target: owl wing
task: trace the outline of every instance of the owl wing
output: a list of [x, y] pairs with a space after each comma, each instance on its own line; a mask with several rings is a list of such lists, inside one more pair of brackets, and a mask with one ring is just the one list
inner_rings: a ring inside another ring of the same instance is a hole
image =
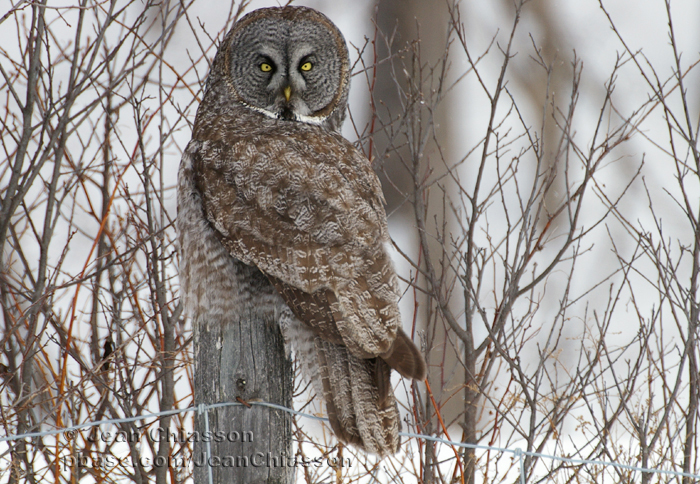
[[[325, 341], [337, 345], [346, 345], [338, 329], [336, 321], [342, 319], [335, 296], [330, 290], [320, 290], [310, 294], [291, 286], [272, 276], [267, 275], [270, 281], [298, 319], [312, 329], [314, 333]], [[420, 380], [425, 379], [426, 369], [425, 363], [418, 349], [404, 331], [399, 327], [397, 336], [389, 350], [379, 356], [391, 367], [396, 370], [404, 377]], [[384, 381], [378, 379], [377, 383], [380, 399], [386, 398], [390, 390], [389, 377]]]
[[282, 125], [269, 125], [260, 134], [248, 132], [244, 138], [228, 131], [208, 138], [206, 142], [192, 141], [187, 149], [194, 165], [195, 183], [201, 194], [205, 215], [232, 256], [259, 269], [280, 284], [325, 303], [331, 314], [315, 326], [323, 338], [324, 328], [332, 324], [337, 331], [324, 333], [332, 343], [338, 335], [351, 353], [362, 358], [392, 354], [399, 330], [398, 293], [396, 277], [389, 257], [384, 246], [388, 238], [381, 186], [368, 161], [348, 142], [339, 136], [316, 127], [293, 123]]

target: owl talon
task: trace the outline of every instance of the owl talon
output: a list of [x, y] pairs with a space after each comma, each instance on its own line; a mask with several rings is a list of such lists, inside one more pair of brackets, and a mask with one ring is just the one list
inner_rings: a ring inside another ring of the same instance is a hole
[[252, 408], [252, 406], [246, 401], [239, 396], [235, 398], [238, 402], [242, 404], [248, 408]]

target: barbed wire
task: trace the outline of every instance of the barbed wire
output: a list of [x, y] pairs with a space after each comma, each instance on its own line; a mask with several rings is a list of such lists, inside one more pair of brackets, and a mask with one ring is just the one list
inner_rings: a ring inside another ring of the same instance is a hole
[[[525, 483], [523, 457], [532, 457], [553, 460], [570, 464], [581, 465], [602, 466], [637, 472], [667, 475], [678, 477], [688, 477], [700, 481], [700, 474], [696, 474], [662, 469], [654, 469], [607, 461], [571, 458], [537, 452], [523, 450], [519, 448], [511, 448], [454, 441], [434, 436], [408, 432], [398, 432], [401, 437], [419, 439], [456, 447], [480, 450], [488, 450], [511, 454], [520, 460], [520, 467], [521, 471], [520, 480], [521, 484]], [[58, 429], [31, 432], [0, 437], [0, 442], [7, 442], [30, 438], [56, 435], [73, 432], [105, 424], [114, 424], [127, 423], [191, 412], [197, 412], [205, 417], [205, 431], [209, 432], [208, 410], [231, 406], [245, 406], [240, 402], [223, 402], [212, 404], [200, 404], [196, 406], [152, 413], [137, 416], [109, 419], [79, 424]], [[245, 402], [250, 406], [259, 406], [279, 410], [297, 416], [313, 420], [328, 422], [328, 418], [318, 416], [298, 411], [288, 407], [268, 402]], [[211, 457], [210, 443], [207, 441], [207, 457]], [[212, 482], [210, 469], [209, 481]]]

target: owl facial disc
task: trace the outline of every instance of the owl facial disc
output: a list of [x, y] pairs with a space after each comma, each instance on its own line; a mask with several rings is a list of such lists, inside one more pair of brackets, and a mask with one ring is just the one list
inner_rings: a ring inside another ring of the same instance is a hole
[[335, 26], [324, 15], [308, 9], [280, 9], [267, 11], [267, 15], [259, 15], [254, 12], [239, 21], [224, 42], [228, 43], [227, 62], [230, 84], [239, 100], [244, 105], [271, 118], [289, 120], [318, 125], [324, 124], [329, 117], [343, 119], [346, 106], [349, 70], [345, 40]]

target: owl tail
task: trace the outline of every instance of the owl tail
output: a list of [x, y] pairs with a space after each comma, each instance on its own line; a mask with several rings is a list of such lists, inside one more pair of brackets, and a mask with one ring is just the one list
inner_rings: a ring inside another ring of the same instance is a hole
[[342, 441], [361, 448], [368, 452], [383, 456], [396, 453], [398, 449], [400, 422], [397, 405], [390, 382], [390, 367], [382, 358], [362, 359], [352, 355], [346, 347], [327, 342], [316, 336], [315, 341], [319, 362], [319, 367], [327, 410], [331, 426], [337, 437]]

